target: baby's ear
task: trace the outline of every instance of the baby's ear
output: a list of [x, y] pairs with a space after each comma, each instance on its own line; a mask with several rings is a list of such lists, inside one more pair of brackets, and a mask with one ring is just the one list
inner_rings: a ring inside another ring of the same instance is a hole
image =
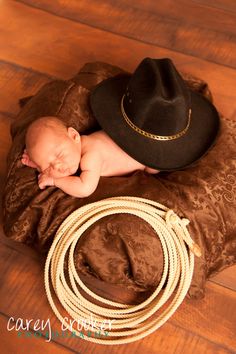
[[68, 127], [67, 129], [69, 137], [76, 141], [77, 142], [81, 141], [80, 140], [80, 135], [78, 131], [72, 127]]

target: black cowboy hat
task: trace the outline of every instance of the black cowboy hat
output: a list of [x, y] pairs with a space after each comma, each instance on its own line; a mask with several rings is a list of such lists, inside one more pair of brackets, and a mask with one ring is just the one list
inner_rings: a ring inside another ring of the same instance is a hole
[[213, 145], [219, 132], [220, 120], [217, 110], [209, 101], [200, 94], [191, 90], [186, 84], [169, 58], [158, 59], [144, 58], [133, 74], [123, 74], [104, 80], [93, 89], [90, 95], [90, 103], [93, 114], [104, 131], [127, 153], [142, 164], [159, 170], [170, 171], [185, 168], [203, 156]]

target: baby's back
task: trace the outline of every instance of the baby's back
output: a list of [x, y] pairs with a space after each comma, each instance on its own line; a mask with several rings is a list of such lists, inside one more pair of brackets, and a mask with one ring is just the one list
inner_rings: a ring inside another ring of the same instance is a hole
[[92, 148], [98, 150], [102, 159], [102, 167], [101, 176], [115, 176], [124, 175], [132, 172], [136, 170], [144, 170], [145, 166], [134, 159], [130, 156], [117, 145], [103, 130], [101, 130], [87, 136], [90, 140]]

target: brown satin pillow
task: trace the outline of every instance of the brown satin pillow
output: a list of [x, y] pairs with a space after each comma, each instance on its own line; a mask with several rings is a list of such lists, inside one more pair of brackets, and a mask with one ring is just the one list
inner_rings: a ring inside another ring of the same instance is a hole
[[[91, 112], [88, 102], [90, 90], [103, 79], [120, 74], [124, 70], [105, 63], [96, 62], [86, 64], [73, 79], [65, 81], [58, 80], [45, 85], [34, 97], [20, 101], [23, 107], [11, 127], [13, 142], [8, 155], [8, 170], [3, 199], [4, 229], [6, 236], [35, 248], [41, 252], [47, 252], [51, 244], [56, 231], [61, 223], [72, 211], [85, 204], [112, 196], [127, 195], [138, 196], [155, 200], [174, 210], [180, 216], [190, 219], [189, 230], [192, 237], [201, 246], [203, 257], [195, 259], [195, 270], [188, 296], [199, 298], [204, 296], [205, 282], [207, 278], [228, 266], [236, 263], [235, 209], [236, 172], [235, 147], [236, 123], [222, 118], [221, 133], [215, 146], [195, 166], [185, 170], [159, 174], [155, 176], [139, 171], [124, 177], [101, 178], [98, 188], [92, 196], [83, 199], [73, 198], [53, 186], [41, 191], [38, 187], [36, 171], [21, 164], [20, 160], [24, 145], [24, 139], [27, 126], [34, 120], [43, 115], [55, 115], [83, 133], [99, 128]], [[160, 242], [149, 225], [135, 216], [118, 215], [103, 218], [87, 230], [76, 247], [75, 260], [77, 269], [86, 284], [100, 294], [119, 301], [137, 302], [149, 294], [160, 280], [163, 264], [163, 255]], [[182, 73], [183, 77], [189, 86], [211, 100], [211, 94], [205, 82], [190, 75]]]

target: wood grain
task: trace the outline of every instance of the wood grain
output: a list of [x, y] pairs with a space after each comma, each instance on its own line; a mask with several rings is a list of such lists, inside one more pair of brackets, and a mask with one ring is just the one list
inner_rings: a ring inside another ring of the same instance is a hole
[[100, 1], [72, 0], [68, 1], [28, 0], [24, 0], [20, 2], [74, 21], [140, 41], [186, 54], [218, 63], [235, 68], [236, 62], [236, 40], [235, 13], [227, 12], [220, 6], [211, 8], [211, 16], [209, 16], [209, 6], [205, 3], [197, 3], [192, 1], [184, 0], [175, 1], [171, 0], [152, 1], [140, 0], [136, 1], [128, 0], [122, 0], [118, 2], [102, 0]]
[[[179, 70], [189, 72], [207, 81], [212, 91], [216, 107], [225, 115], [230, 118], [235, 110], [235, 95], [234, 91], [236, 79], [236, 70], [200, 59], [159, 47], [139, 42], [103, 31], [62, 18], [57, 17], [44, 11], [35, 9], [20, 3], [11, 2], [1, 4], [0, 21], [0, 42], [5, 43], [1, 50], [1, 59], [11, 63], [16, 63], [25, 68], [31, 68], [35, 71], [45, 73], [50, 76], [66, 79], [74, 75], [85, 62], [98, 60], [112, 63], [128, 70], [133, 71], [143, 57], [171, 57]], [[8, 26], [4, 25], [6, 19], [13, 16], [15, 20], [9, 22]], [[8, 38], [7, 43], [4, 38]]]
[[19, 66], [15, 64], [4, 62], [0, 60], [0, 77], [1, 103], [0, 110], [4, 115], [4, 113], [14, 119], [20, 109], [19, 104], [19, 99], [28, 96], [33, 95], [45, 84], [56, 77], [44, 74]]
[[216, 275], [210, 278], [210, 282], [211, 282], [215, 283], [219, 285], [223, 285], [225, 287], [234, 291], [236, 291], [236, 265], [234, 265], [232, 266], [227, 268], [220, 272]]
[[[235, 1], [227, 0], [208, 0], [207, 3], [207, 7], [211, 9], [211, 8], [215, 8], [222, 9], [232, 15], [235, 16], [236, 10], [236, 5]], [[203, 0], [193, 0], [193, 2], [200, 4], [205, 5], [206, 2]]]

